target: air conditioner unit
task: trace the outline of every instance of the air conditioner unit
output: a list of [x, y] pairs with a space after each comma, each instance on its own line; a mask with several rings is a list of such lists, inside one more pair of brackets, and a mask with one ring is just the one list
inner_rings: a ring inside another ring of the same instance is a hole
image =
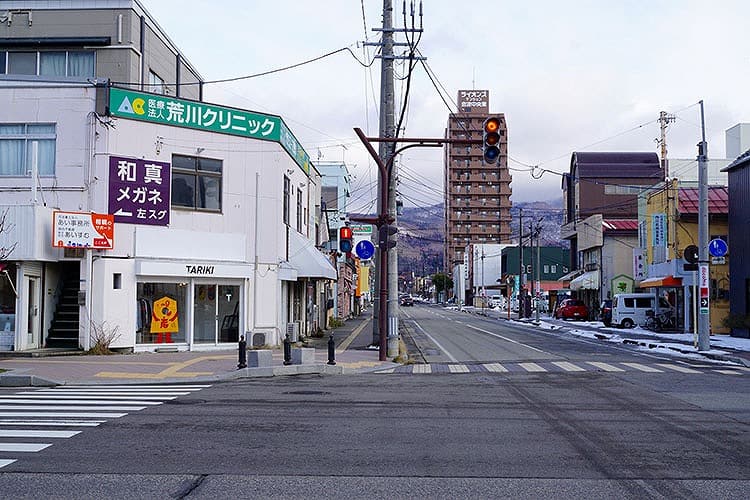
[[299, 339], [299, 322], [291, 322], [287, 323], [286, 332], [291, 342], [297, 342]]

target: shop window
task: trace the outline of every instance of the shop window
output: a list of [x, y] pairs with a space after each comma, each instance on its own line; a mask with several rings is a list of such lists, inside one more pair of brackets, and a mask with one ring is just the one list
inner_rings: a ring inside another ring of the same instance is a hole
[[222, 160], [176, 155], [172, 155], [172, 205], [196, 210], [221, 212], [222, 168]]
[[0, 124], [0, 176], [30, 176], [35, 159], [39, 176], [51, 176], [55, 174], [56, 124]]
[[16, 306], [16, 289], [14, 281], [16, 276], [16, 269], [15, 264], [0, 264], [0, 351], [4, 350], [7, 351], [12, 350], [15, 340]]
[[160, 344], [185, 343], [188, 327], [186, 317], [188, 283], [165, 283], [147, 282], [137, 284], [137, 309], [136, 344]]

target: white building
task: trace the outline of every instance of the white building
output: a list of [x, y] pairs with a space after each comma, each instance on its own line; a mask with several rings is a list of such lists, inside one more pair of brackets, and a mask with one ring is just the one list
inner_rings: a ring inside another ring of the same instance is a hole
[[[286, 333], [310, 332], [321, 326], [314, 307], [332, 297], [331, 281], [337, 278], [335, 267], [317, 248], [326, 241], [328, 230], [320, 216], [321, 177], [280, 117], [161, 95], [109, 87], [105, 84], [15, 82], [5, 79], [0, 87], [0, 211], [7, 213], [6, 229], [0, 236], [0, 247], [15, 247], [4, 263], [17, 296], [13, 304], [2, 304], [16, 350], [61, 346], [88, 348], [103, 334], [112, 336], [111, 347], [139, 350], [212, 348], [234, 342], [248, 331], [254, 344], [278, 344]], [[114, 235], [111, 249], [57, 248], [86, 243], [82, 231], [59, 232], [53, 240], [53, 212], [114, 214]]]

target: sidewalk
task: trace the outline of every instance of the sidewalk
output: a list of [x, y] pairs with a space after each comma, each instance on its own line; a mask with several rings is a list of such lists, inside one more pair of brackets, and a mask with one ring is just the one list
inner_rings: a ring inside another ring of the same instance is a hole
[[[318, 339], [307, 339], [297, 346], [315, 348], [313, 363], [294, 365], [283, 365], [283, 349], [279, 347], [272, 350], [272, 367], [238, 369], [239, 352], [237, 348], [223, 350], [158, 353], [117, 354], [105, 356], [86, 355], [37, 357], [0, 357], [0, 369], [7, 371], [0, 374], [0, 386], [42, 386], [92, 384], [135, 384], [211, 382], [253, 377], [306, 374], [349, 374], [396, 366], [391, 361], [380, 362], [378, 350], [365, 349], [372, 339], [372, 311], [368, 310], [358, 317], [347, 320], [343, 326], [326, 332], [326, 337]], [[335, 365], [328, 365], [328, 339], [332, 333], [336, 344]]]
[[639, 346], [651, 349], [664, 349], [670, 351], [675, 355], [681, 355], [734, 363], [750, 368], [750, 339], [732, 337], [728, 335], [710, 335], [710, 351], [698, 351], [694, 344], [693, 334], [659, 332], [655, 332], [639, 327], [628, 329], [605, 327], [600, 321], [571, 321], [554, 319], [545, 313], [540, 314], [540, 323], [535, 322], [535, 317], [518, 319], [517, 313], [511, 313], [509, 320], [507, 311], [487, 308], [483, 309], [463, 306], [462, 311], [473, 314], [481, 314], [496, 319], [515, 322], [532, 327], [559, 331], [564, 333], [598, 340]]

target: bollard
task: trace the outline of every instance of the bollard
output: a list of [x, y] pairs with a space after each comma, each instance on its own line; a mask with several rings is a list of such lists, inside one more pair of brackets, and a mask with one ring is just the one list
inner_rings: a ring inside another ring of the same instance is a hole
[[246, 357], [247, 359], [247, 344], [245, 340], [245, 335], [240, 336], [238, 357], [239, 355], [238, 364], [238, 369], [246, 368], [247, 366]]
[[335, 359], [335, 345], [334, 338], [333, 334], [331, 334], [328, 341], [328, 365], [334, 365], [336, 364]]
[[289, 335], [287, 334], [283, 342], [284, 358], [283, 365], [291, 365], [291, 341]]

